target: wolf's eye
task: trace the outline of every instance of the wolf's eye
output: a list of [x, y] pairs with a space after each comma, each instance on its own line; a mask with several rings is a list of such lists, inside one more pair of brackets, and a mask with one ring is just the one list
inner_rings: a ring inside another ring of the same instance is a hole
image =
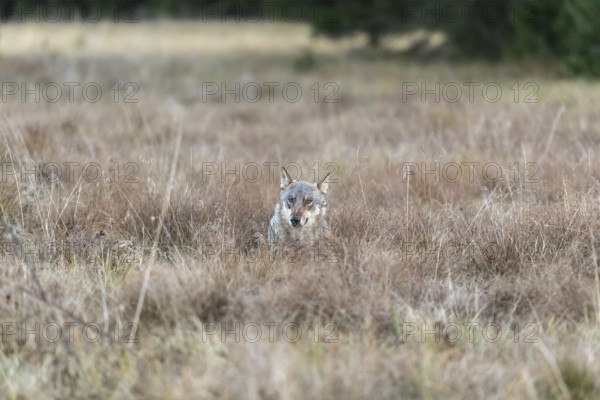
[[313, 201], [312, 199], [308, 199], [306, 202], [307, 206], [311, 207], [313, 205]]
[[294, 196], [289, 196], [287, 200], [288, 200], [289, 203], [293, 203], [295, 200]]

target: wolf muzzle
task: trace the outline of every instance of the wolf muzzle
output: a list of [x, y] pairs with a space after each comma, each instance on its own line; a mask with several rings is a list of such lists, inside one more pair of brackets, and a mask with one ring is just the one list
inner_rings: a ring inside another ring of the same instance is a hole
[[295, 214], [290, 217], [290, 223], [291, 223], [293, 227], [301, 227], [301, 218], [299, 215]]

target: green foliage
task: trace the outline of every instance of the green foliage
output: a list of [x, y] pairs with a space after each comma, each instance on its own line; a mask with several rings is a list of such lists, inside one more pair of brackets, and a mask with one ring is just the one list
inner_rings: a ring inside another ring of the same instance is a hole
[[567, 14], [571, 23], [562, 30], [566, 35], [564, 43], [564, 53], [562, 56], [566, 64], [576, 73], [588, 73], [596, 76], [600, 76], [600, 3], [596, 0], [576, 0], [569, 2], [565, 2], [564, 5]]
[[573, 0], [569, 1], [555, 0], [533, 0], [525, 6], [519, 6], [515, 0], [515, 7], [518, 11], [518, 17], [512, 21], [513, 30], [510, 42], [505, 45], [505, 55], [512, 57], [520, 57], [531, 54], [540, 57], [558, 60], [563, 63], [575, 73], [600, 76], [600, 3], [596, 0]]
[[564, 11], [561, 6], [563, 0], [549, 0], [542, 2], [536, 0], [525, 3], [513, 0], [512, 5], [513, 15], [511, 21], [512, 34], [510, 40], [505, 44], [504, 49], [505, 54], [510, 57], [520, 57], [524, 55], [533, 53], [538, 56], [547, 57], [553, 57], [556, 50], [561, 44], [561, 38], [558, 32], [564, 29], [565, 24], [565, 16]]
[[527, 56], [556, 60], [566, 65], [574, 73], [600, 76], [600, 0], [509, 0], [500, 2], [485, 0], [430, 0], [420, 3], [409, 1], [379, 0], [363, 1], [352, 0], [344, 3], [314, 1], [313, 5], [321, 10], [315, 14], [327, 16], [312, 21], [316, 32], [336, 36], [360, 31], [368, 33], [371, 45], [377, 45], [381, 36], [387, 33], [407, 31], [416, 28], [426, 28], [445, 32], [449, 39], [449, 53], [466, 58], [480, 58], [492, 61], [521, 58]]
[[448, 35], [452, 51], [455, 55], [472, 58], [482, 58], [493, 61], [498, 60], [503, 56], [503, 46], [510, 34], [511, 11], [509, 1], [503, 2], [484, 0], [428, 0], [421, 11], [424, 16], [425, 27], [434, 30], [441, 30]]
[[411, 21], [409, 8], [406, 2], [385, 0], [348, 0], [343, 2], [327, 1], [313, 1], [311, 6], [314, 11], [307, 13], [309, 20], [314, 26], [317, 33], [322, 33], [332, 36], [337, 36], [354, 33], [360, 31], [368, 34], [371, 45], [377, 46], [381, 38], [385, 33], [407, 31]]

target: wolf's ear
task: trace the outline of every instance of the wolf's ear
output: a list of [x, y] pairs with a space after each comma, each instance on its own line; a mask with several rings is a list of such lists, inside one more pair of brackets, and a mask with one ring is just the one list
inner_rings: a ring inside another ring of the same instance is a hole
[[283, 167], [282, 166], [281, 177], [281, 189], [283, 189], [289, 185], [295, 181], [290, 177], [290, 176], [286, 169]]
[[324, 194], [326, 194], [327, 193], [328, 183], [326, 180], [331, 173], [328, 173], [321, 181], [317, 183], [317, 188]]

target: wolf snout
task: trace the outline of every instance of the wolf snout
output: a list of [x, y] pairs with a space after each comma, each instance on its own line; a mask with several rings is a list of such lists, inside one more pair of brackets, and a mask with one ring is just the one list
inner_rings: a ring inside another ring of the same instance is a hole
[[292, 226], [296, 227], [300, 227], [301, 225], [301, 220], [300, 216], [296, 215], [292, 215], [290, 219]]

